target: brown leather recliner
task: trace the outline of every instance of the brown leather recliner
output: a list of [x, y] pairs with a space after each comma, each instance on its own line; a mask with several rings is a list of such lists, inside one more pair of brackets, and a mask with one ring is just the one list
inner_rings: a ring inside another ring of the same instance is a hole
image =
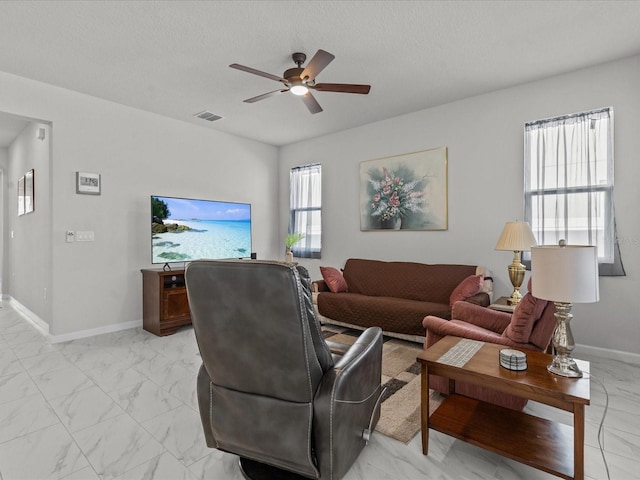
[[352, 347], [337, 348], [332, 352], [324, 340], [312, 304], [309, 275], [303, 267], [268, 261], [202, 261], [191, 262], [185, 274], [192, 321], [203, 363], [198, 375], [197, 386], [200, 414], [208, 446], [239, 455], [243, 474], [249, 478], [279, 478], [272, 467], [310, 478], [339, 480], [347, 472], [365, 445], [380, 416], [382, 333], [378, 327], [366, 329]]

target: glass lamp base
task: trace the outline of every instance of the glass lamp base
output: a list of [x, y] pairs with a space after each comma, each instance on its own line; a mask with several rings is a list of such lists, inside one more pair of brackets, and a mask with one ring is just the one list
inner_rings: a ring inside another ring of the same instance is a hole
[[551, 364], [547, 366], [547, 370], [552, 373], [560, 376], [576, 378], [581, 378], [583, 375], [581, 371], [578, 367], [575, 361], [570, 357], [556, 355], [553, 360]]

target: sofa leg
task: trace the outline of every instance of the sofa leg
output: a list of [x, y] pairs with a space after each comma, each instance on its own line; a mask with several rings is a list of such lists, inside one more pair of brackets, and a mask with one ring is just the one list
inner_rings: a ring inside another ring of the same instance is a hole
[[241, 456], [239, 462], [241, 472], [245, 479], [250, 480], [308, 480], [310, 478], [269, 465], [249, 459]]

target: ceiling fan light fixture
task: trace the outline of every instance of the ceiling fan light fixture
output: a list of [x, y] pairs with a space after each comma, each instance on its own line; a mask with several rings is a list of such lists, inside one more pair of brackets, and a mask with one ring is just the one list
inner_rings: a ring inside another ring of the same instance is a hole
[[306, 86], [300, 82], [301, 83], [296, 83], [291, 86], [289, 91], [295, 95], [302, 96], [308, 93], [309, 90], [307, 86]]
[[306, 60], [306, 54], [298, 52], [292, 54], [292, 59], [297, 67], [286, 69], [282, 76], [278, 76], [249, 67], [234, 63], [229, 67], [280, 82], [280, 89], [244, 100], [245, 103], [254, 103], [276, 95], [288, 92], [300, 97], [310, 113], [315, 114], [324, 111], [312, 95], [310, 89], [322, 92], [335, 92], [359, 94], [368, 94], [372, 86], [361, 84], [324, 83], [316, 83], [316, 78], [335, 57], [330, 53], [320, 49], [316, 53], [306, 66], [302, 66]]

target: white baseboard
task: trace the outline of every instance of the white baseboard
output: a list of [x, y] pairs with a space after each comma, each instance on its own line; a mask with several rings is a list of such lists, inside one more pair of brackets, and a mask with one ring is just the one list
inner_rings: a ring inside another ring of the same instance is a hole
[[58, 343], [104, 334], [128, 329], [137, 328], [142, 326], [142, 319], [138, 320], [118, 323], [92, 329], [83, 330], [64, 334], [50, 336], [52, 343]]
[[627, 352], [616, 350], [578, 344], [575, 349], [572, 355], [575, 358], [579, 359], [581, 354], [585, 354], [600, 357], [606, 359], [615, 360], [640, 366], [640, 354], [636, 354], [631, 352]]
[[[142, 319], [127, 322], [123, 322], [95, 328], [57, 335], [51, 335], [49, 331], [49, 325], [37, 315], [11, 296], [3, 295], [1, 301], [7, 301], [23, 318], [34, 326], [44, 336], [49, 338], [52, 343], [58, 343], [134, 328], [142, 327]], [[591, 355], [607, 359], [615, 360], [640, 366], [640, 354], [578, 344], [573, 353], [574, 358], [580, 358], [580, 354]], [[336, 321], [321, 315], [317, 312], [317, 306], [314, 305], [318, 319], [322, 322], [336, 325], [364, 330], [365, 328]], [[399, 334], [391, 332], [384, 333], [398, 338], [419, 343], [424, 343], [424, 337]]]
[[49, 339], [53, 343], [59, 343], [82, 338], [134, 328], [142, 327], [142, 319], [133, 321], [118, 323], [91, 329], [77, 331], [65, 334], [51, 335], [48, 324], [38, 316], [12, 297], [8, 296], [3, 296], [3, 300], [8, 302], [23, 318], [34, 326], [41, 334]]
[[21, 316], [35, 327], [39, 332], [45, 336], [49, 336], [49, 327], [48, 323], [43, 320], [37, 315], [12, 297], [8, 296], [3, 296], [3, 301], [7, 301]]

